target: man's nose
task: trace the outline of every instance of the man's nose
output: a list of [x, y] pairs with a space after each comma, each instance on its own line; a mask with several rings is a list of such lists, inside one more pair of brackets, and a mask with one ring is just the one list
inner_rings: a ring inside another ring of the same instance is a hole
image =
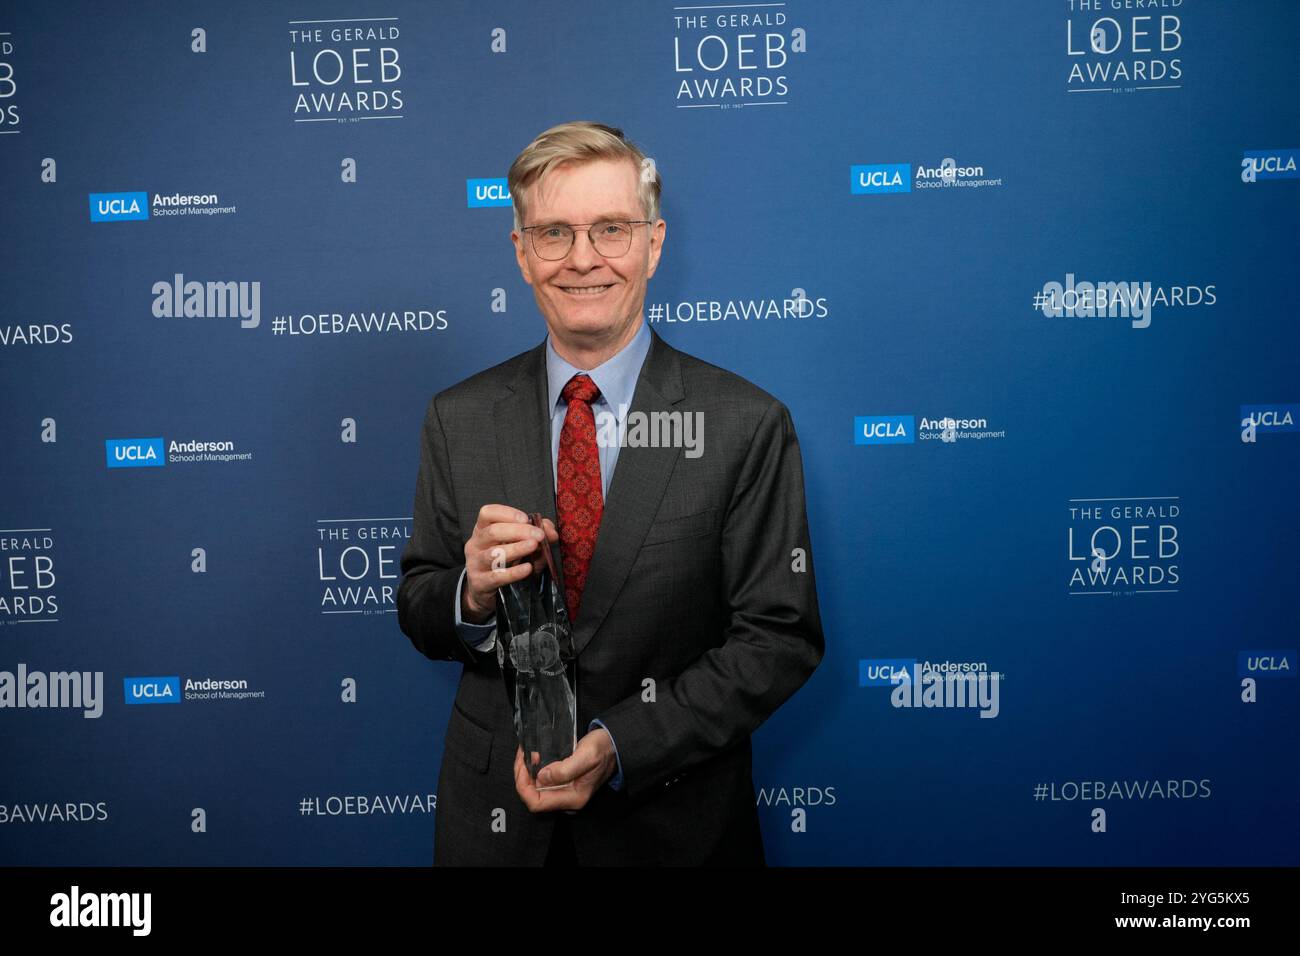
[[576, 229], [574, 233], [573, 243], [567, 258], [572, 267], [585, 271], [599, 262], [601, 258], [591, 242], [590, 234], [584, 229]]

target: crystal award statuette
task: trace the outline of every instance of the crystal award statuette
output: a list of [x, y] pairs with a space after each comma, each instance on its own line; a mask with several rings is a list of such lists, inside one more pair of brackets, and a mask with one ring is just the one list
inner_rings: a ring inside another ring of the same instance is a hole
[[[544, 766], [571, 756], [576, 745], [576, 691], [577, 671], [569, 620], [563, 597], [563, 584], [553, 560], [549, 542], [544, 536], [540, 543], [544, 561], [541, 571], [497, 589], [498, 612], [507, 630], [503, 641], [499, 627], [496, 645], [497, 657], [514, 714], [514, 725], [533, 784]], [[530, 523], [545, 531], [541, 514], [530, 514]], [[572, 782], [556, 787], [541, 787], [537, 789], [572, 788]]]

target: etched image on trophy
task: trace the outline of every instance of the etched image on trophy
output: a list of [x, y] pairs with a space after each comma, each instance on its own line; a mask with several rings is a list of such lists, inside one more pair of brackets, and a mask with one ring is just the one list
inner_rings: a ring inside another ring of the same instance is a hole
[[[503, 635], [498, 626], [497, 657], [514, 714], [515, 729], [534, 785], [539, 771], [548, 764], [571, 756], [577, 743], [577, 670], [568, 616], [563, 597], [563, 583], [551, 554], [549, 541], [543, 538], [541, 545], [544, 563], [541, 571], [522, 580], [497, 589], [498, 610], [507, 632]], [[529, 519], [535, 527], [544, 528], [541, 514], [533, 513]], [[543, 789], [572, 788], [571, 782], [558, 787], [539, 787]]]

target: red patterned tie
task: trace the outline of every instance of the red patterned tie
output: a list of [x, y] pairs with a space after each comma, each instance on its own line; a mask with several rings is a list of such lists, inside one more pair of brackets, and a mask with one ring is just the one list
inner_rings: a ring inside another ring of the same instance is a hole
[[574, 376], [563, 388], [562, 394], [568, 405], [560, 437], [557, 465], [557, 506], [566, 602], [571, 624], [576, 621], [603, 510], [602, 483], [594, 417], [590, 404], [601, 393], [589, 376], [581, 374]]

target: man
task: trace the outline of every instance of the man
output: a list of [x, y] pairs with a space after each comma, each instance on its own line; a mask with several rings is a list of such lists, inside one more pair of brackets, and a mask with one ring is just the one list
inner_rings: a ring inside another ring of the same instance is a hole
[[[445, 739], [435, 826], [435, 865], [764, 864], [751, 767], [751, 733], [809, 678], [824, 650], [805, 508], [801, 456], [790, 414], [780, 401], [734, 374], [672, 348], [643, 322], [644, 297], [661, 255], [667, 224], [658, 216], [661, 184], [656, 168], [617, 128], [576, 121], [541, 133], [512, 164], [507, 182], [515, 205], [515, 256], [548, 327], [543, 343], [435, 395], [425, 410], [412, 535], [403, 553], [397, 602], [400, 627], [423, 655], [464, 664]], [[529, 512], [545, 514], [546, 543], [556, 545], [577, 658], [578, 736], [573, 756], [542, 769], [535, 786], [524, 763], [496, 654], [495, 595], [498, 586], [526, 578], [543, 565], [539, 533], [526, 522]], [[638, 420], [699, 424], [691, 448], [633, 441]]]

